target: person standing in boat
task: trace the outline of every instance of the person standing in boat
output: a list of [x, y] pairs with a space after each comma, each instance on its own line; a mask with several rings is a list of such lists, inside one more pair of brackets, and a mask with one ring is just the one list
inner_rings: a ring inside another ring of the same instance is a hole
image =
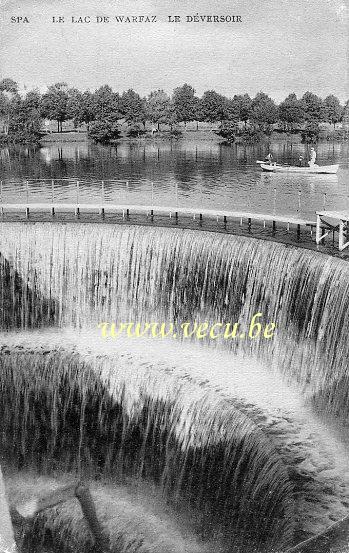
[[315, 165], [316, 157], [317, 154], [316, 153], [315, 149], [312, 147], [310, 151], [310, 157], [309, 166], [311, 167]]

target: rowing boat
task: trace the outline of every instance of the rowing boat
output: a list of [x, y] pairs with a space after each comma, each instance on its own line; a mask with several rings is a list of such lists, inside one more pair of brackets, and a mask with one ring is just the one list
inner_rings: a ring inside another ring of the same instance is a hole
[[275, 173], [290, 173], [313, 174], [336, 174], [338, 170], [339, 166], [338, 164], [334, 165], [322, 166], [315, 165], [307, 167], [303, 167], [280, 165], [273, 165], [263, 163], [259, 164], [263, 171]]

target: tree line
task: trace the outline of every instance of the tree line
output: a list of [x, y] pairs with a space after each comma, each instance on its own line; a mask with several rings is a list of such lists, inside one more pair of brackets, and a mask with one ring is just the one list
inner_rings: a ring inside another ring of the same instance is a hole
[[332, 94], [323, 99], [311, 92], [307, 92], [299, 99], [294, 93], [290, 94], [278, 106], [270, 96], [263, 92], [258, 92], [253, 99], [247, 94], [238, 94], [229, 99], [213, 90], [205, 91], [201, 98], [197, 96], [193, 87], [188, 84], [175, 88], [171, 96], [162, 90], [153, 91], [146, 97], [142, 97], [132, 88], [120, 94], [112, 90], [109, 85], [104, 85], [94, 91], [81, 91], [62, 82], [49, 86], [46, 93], [41, 94], [36, 90], [27, 92], [24, 96], [19, 94], [17, 83], [8, 77], [0, 82], [0, 116], [3, 121], [6, 136], [15, 140], [27, 142], [37, 139], [42, 135], [43, 119], [53, 120], [57, 121], [57, 131], [61, 133], [63, 123], [68, 120], [73, 120], [76, 127], [85, 124], [91, 138], [98, 142], [105, 143], [120, 137], [120, 120], [126, 122], [129, 136], [138, 136], [145, 133], [147, 121], [153, 125], [153, 133], [164, 125], [175, 133], [177, 125], [194, 121], [199, 122], [220, 123], [219, 133], [227, 139], [233, 139], [237, 134], [250, 135], [270, 134], [277, 123], [285, 132], [295, 132], [303, 125], [310, 131], [318, 128], [319, 123], [328, 122], [334, 126], [342, 120], [349, 101], [343, 106], [336, 96]]

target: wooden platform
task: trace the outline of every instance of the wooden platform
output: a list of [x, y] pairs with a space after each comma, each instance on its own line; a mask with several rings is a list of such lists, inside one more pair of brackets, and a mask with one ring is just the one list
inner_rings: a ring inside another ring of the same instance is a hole
[[334, 232], [338, 232], [338, 247], [339, 251], [342, 251], [349, 246], [349, 211], [317, 211], [316, 214], [317, 218], [316, 225], [316, 243], [320, 244], [325, 237], [328, 236], [330, 231]]

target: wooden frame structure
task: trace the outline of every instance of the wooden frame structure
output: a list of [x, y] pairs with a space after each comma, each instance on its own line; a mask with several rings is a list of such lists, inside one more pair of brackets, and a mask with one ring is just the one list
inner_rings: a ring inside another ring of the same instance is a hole
[[74, 484], [59, 488], [40, 497], [35, 498], [24, 504], [15, 506], [10, 508], [12, 523], [16, 525], [29, 524], [36, 516], [36, 515], [43, 511], [75, 498], [80, 502], [81, 509], [95, 542], [96, 553], [109, 553], [109, 538], [103, 529], [98, 519], [94, 502], [89, 489], [82, 481]]
[[317, 210], [316, 215], [317, 219], [316, 224], [316, 244], [319, 244], [325, 237], [329, 235], [329, 232], [338, 232], [338, 247], [339, 251], [342, 251], [349, 246], [349, 212], [344, 212], [324, 211], [318, 212]]

